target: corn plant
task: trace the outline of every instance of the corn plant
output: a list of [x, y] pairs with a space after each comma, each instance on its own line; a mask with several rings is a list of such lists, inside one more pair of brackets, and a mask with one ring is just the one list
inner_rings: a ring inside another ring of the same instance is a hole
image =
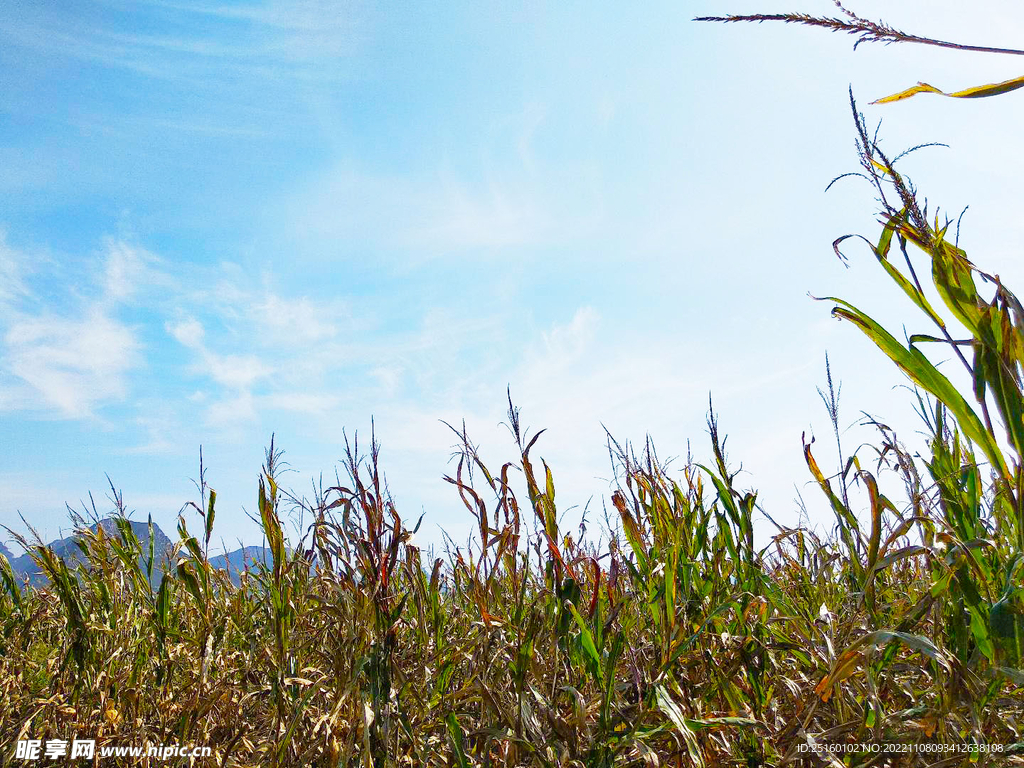
[[[308, 501], [282, 488], [282, 454], [272, 438], [254, 487], [266, 554], [234, 579], [213, 564], [210, 553], [218, 502], [201, 457], [196, 499], [183, 506], [169, 559], [155, 549], [156, 525], [133, 523], [121, 494], [111, 485], [109, 521], [93, 507], [75, 518], [74, 547], [56, 548], [16, 535], [39, 575], [32, 585], [0, 554], [0, 763], [11, 763], [18, 739], [95, 737], [101, 745], [210, 744], [215, 766], [481, 767], [741, 766], [1024, 765], [1024, 516], [1024, 400], [1021, 387], [1024, 310], [1000, 279], [977, 268], [950, 235], [950, 223], [929, 215], [910, 182], [870, 136], [851, 97], [863, 173], [882, 202], [879, 235], [863, 239], [887, 279], [895, 282], [931, 327], [901, 340], [847, 300], [832, 298], [833, 314], [853, 324], [911, 381], [928, 439], [911, 448], [878, 420], [876, 441], [845, 451], [839, 427], [839, 389], [826, 362], [827, 389], [820, 390], [836, 438], [837, 466], [826, 470], [812, 438], [802, 446], [809, 477], [835, 520], [830, 532], [781, 523], [787, 511], [764, 510], [729, 458], [719, 416], [709, 408], [706, 458], [664, 462], [649, 440], [640, 449], [607, 436], [616, 486], [600, 498], [606, 525], [597, 537], [563, 527], [566, 502], [544, 457], [543, 431], [530, 433], [508, 394], [509, 447], [506, 462], [488, 467], [462, 425], [447, 483], [475, 524], [469, 540], [428, 551], [412, 542], [423, 518], [410, 526], [389, 491], [375, 434], [365, 455], [346, 435], [338, 480]], [[911, 35], [859, 17], [837, 3], [842, 15], [834, 19], [797, 15], [722, 17], [726, 21], [787, 21], [858, 34], [860, 41], [906, 42], [979, 50]], [[969, 384], [960, 388], [934, 361], [935, 349], [955, 358]], [[284, 521], [291, 512], [312, 523], [289, 536]], [[954, 96], [986, 96], [1011, 89], [999, 83]], [[934, 747], [888, 754], [890, 745]], [[198, 515], [202, 533], [189, 533], [191, 515]]]

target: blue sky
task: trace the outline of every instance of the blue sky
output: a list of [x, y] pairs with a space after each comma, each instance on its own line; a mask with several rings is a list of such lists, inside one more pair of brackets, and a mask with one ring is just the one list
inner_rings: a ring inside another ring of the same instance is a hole
[[[444, 481], [454, 437], [440, 421], [466, 422], [485, 459], [500, 464], [514, 455], [503, 421], [507, 385], [530, 427], [549, 429], [536, 449], [554, 468], [560, 506], [601, 507], [611, 476], [603, 432], [640, 443], [650, 433], [663, 455], [708, 455], [704, 415], [712, 391], [734, 463], [776, 520], [796, 523], [798, 489], [822, 524], [829, 522], [801, 464], [800, 433], [817, 434], [823, 464], [829, 463], [829, 425], [814, 388], [823, 384], [826, 350], [843, 385], [844, 427], [866, 410], [900, 427], [912, 443], [916, 427], [897, 373], [852, 327], [835, 322], [808, 294], [845, 296], [897, 329], [921, 327], [864, 252], [853, 251], [849, 270], [832, 256], [831, 241], [847, 231], [874, 235], [872, 192], [854, 181], [823, 191], [833, 177], [856, 168], [847, 92], [850, 84], [889, 148], [945, 141], [908, 159], [906, 168], [932, 202], [955, 215], [969, 203], [961, 241], [979, 264], [1021, 286], [1018, 133], [1023, 95], [966, 103], [926, 96], [881, 108], [867, 102], [923, 79], [947, 90], [1020, 75], [1021, 61], [900, 46], [851, 49], [852, 40], [800, 28], [697, 25], [693, 15], [798, 10], [830, 14], [830, 2], [736, 2], [621, 4], [100, 2], [87, 4], [7, 3], [0, 7], [0, 409], [4, 447], [0, 522], [20, 529], [19, 511], [49, 539], [67, 527], [66, 509], [93, 492], [103, 512], [108, 473], [132, 510], [171, 531], [182, 503], [193, 497], [200, 444], [218, 497], [218, 537], [253, 543], [256, 476], [272, 432], [293, 470], [283, 481], [302, 495], [321, 471], [329, 482], [343, 452], [342, 429], [368, 438], [372, 416], [397, 507], [412, 519], [425, 512], [424, 539], [437, 542], [439, 525], [460, 540], [472, 522]], [[919, 34], [1012, 47], [1024, 38], [1024, 11], [1012, 2], [932, 2], [853, 2], [854, 9]], [[846, 436], [851, 448], [872, 436], [856, 426]]]

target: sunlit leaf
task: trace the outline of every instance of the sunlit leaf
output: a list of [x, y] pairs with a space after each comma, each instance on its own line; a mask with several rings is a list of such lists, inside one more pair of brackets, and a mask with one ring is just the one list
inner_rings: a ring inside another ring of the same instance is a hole
[[956, 98], [979, 98], [1000, 95], [1024, 87], [1024, 77], [1019, 77], [997, 83], [984, 85], [953, 92], [945, 92], [929, 84], [921, 82], [914, 86], [898, 93], [879, 99], [871, 103], [876, 104], [889, 103], [906, 99], [921, 93], [931, 93]]

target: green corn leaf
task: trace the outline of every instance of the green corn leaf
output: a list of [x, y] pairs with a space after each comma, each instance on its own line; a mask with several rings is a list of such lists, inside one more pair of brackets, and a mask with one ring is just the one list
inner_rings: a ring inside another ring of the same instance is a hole
[[878, 647], [893, 642], [899, 642], [907, 647], [924, 655], [933, 660], [948, 673], [952, 670], [951, 662], [946, 653], [935, 645], [932, 641], [923, 635], [887, 630], [878, 630], [864, 636], [854, 643], [855, 646], [871, 646]]
[[1022, 651], [1024, 651], [1024, 613], [1016, 609], [1011, 594], [1001, 599], [990, 608], [988, 622], [995, 640], [1011, 663], [1018, 664], [1022, 661]]
[[945, 329], [944, 321], [931, 305], [927, 298], [888, 258], [892, 238], [895, 232], [902, 231], [906, 224], [907, 211], [905, 207], [900, 212], [889, 217], [884, 226], [878, 244], [871, 247], [877, 259], [887, 273], [913, 302], [939, 327]]
[[200, 563], [203, 561], [203, 553], [195, 537], [190, 536], [184, 540], [183, 543], [191, 555], [195, 562]]
[[970, 617], [970, 628], [980, 651], [991, 661], [995, 662], [995, 645], [990, 635], [989, 628], [987, 621], [988, 617], [984, 616], [979, 607], [969, 605], [968, 609]]
[[438, 673], [434, 685], [434, 689], [431, 701], [431, 706], [436, 706], [447, 692], [456, 669], [455, 661], [449, 659], [443, 664]]
[[215, 503], [217, 495], [215, 490], [210, 489], [209, 495], [207, 512], [205, 518], [205, 540], [208, 546], [212, 535], [215, 513]]
[[871, 531], [869, 536], [866, 571], [871, 574], [875, 569], [879, 555], [882, 529], [882, 516], [885, 509], [894, 510], [891, 502], [879, 493], [877, 483], [874, 477], [866, 471], [861, 471], [860, 476], [867, 486], [869, 495], [871, 515]]
[[683, 738], [690, 758], [693, 763], [701, 768], [705, 765], [697, 739], [689, 723], [690, 722], [664, 685], [660, 684], [655, 687], [655, 696], [658, 707], [669, 719]]
[[650, 571], [650, 565], [647, 551], [641, 531], [631, 511], [627, 506], [625, 499], [621, 493], [617, 491], [612, 496], [613, 504], [620, 514], [623, 524], [623, 531], [637, 560], [637, 565], [640, 572], [645, 578]]
[[874, 567], [875, 572], [884, 570], [895, 562], [909, 557], [913, 557], [930, 551], [927, 547], [916, 545], [912, 545], [898, 550], [878, 559]]
[[302, 697], [295, 708], [289, 724], [279, 744], [276, 755], [276, 764], [281, 765], [288, 747], [292, 740], [296, 728], [300, 722], [308, 707], [310, 701], [317, 690], [315, 687], [311, 687]]
[[882, 327], [851, 304], [838, 298], [828, 297], [840, 305], [833, 309], [833, 316], [848, 319], [856, 325], [915, 383], [940, 400], [950, 411], [967, 437], [980, 447], [995, 469], [1004, 477], [1009, 476], [1006, 462], [995, 440], [953, 384], [915, 347], [906, 348]]
[[992, 672], [1004, 676], [1012, 681], [1018, 686], [1024, 687], [1024, 670], [1017, 669], [999, 666], [992, 667]]
[[601, 657], [598, 651], [591, 632], [585, 621], [574, 605], [567, 601], [563, 604], [569, 608], [580, 630], [580, 634], [581, 644], [591, 663], [595, 679], [600, 683], [604, 676], [602, 669]]
[[146, 564], [146, 569], [147, 581], [152, 584], [155, 555], [155, 542], [153, 521], [151, 514], [148, 517], [148, 550]]
[[687, 718], [686, 723], [692, 730], [696, 731], [720, 728], [728, 726], [743, 727], [751, 727], [764, 726], [761, 722], [755, 719], [742, 717], [726, 716], [728, 717], [717, 717], [698, 719]]
[[975, 348], [975, 389], [981, 399], [986, 388], [991, 389], [1011, 442], [1019, 455], [1024, 455], [1024, 400], [1017, 377], [1017, 369], [1012, 354], [1007, 354], [1015, 338], [1014, 332], [1008, 328], [1008, 318], [996, 308], [989, 306], [982, 312], [978, 327], [980, 342]]
[[459, 768], [469, 768], [469, 763], [465, 753], [465, 738], [463, 730], [454, 713], [448, 715], [445, 719], [449, 735], [455, 754]]
[[545, 491], [549, 501], [553, 503], [555, 498], [555, 488], [553, 478], [553, 474], [550, 468], [542, 458], [542, 463], [545, 469], [546, 487]]
[[202, 612], [205, 608], [204, 592], [201, 587], [198, 578], [186, 559], [178, 560], [177, 567], [177, 571], [178, 577], [182, 582], [195, 600], [197, 605]]
[[940, 239], [934, 248], [930, 249], [933, 282], [944, 302], [957, 319], [974, 334], [978, 335], [978, 326], [981, 319], [983, 303], [980, 298], [973, 277], [971, 265], [963, 251]]
[[173, 591], [173, 579], [168, 572], [163, 574], [157, 596], [156, 607], [156, 615], [158, 626], [165, 631], [169, 622], [171, 602]]
[[862, 567], [858, 555], [861, 542], [861, 537], [857, 518], [832, 489], [830, 484], [814, 458], [810, 443], [804, 443], [804, 450], [805, 461], [812, 475], [828, 499], [839, 524], [840, 535], [847, 547], [850, 557], [849, 562], [855, 576], [860, 580]]
[[0, 553], [0, 578], [3, 582], [5, 588], [11, 597], [12, 601], [17, 608], [21, 611], [21, 591], [18, 585], [13, 569], [5, 556]]

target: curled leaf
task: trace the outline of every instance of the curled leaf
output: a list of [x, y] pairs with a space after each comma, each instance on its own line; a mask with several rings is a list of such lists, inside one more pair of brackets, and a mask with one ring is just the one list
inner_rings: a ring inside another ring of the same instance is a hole
[[921, 82], [914, 86], [898, 93], [878, 99], [872, 104], [881, 104], [894, 102], [909, 98], [921, 93], [931, 93], [954, 98], [980, 98], [998, 95], [1024, 87], [1024, 76], [996, 83], [978, 86], [954, 92], [945, 92], [929, 84]]

